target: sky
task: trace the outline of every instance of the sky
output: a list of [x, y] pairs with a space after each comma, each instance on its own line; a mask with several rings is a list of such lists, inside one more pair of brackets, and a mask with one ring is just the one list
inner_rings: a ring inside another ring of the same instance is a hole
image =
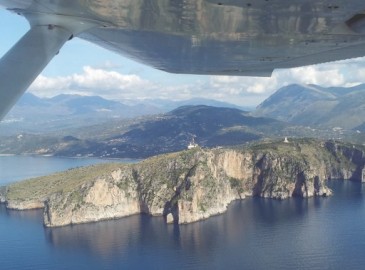
[[[51, 97], [62, 94], [97, 95], [110, 99], [121, 101], [130, 100], [136, 100], [160, 98], [164, 99], [183, 100], [194, 98], [208, 98], [232, 103], [243, 106], [257, 106], [279, 88], [293, 83], [304, 84], [317, 84], [325, 87], [334, 86], [353, 86], [365, 82], [365, 58], [361, 58], [298, 68], [281, 70], [276, 70], [270, 78], [249, 77], [170, 74], [138, 63], [78, 38], [74, 38], [66, 44], [30, 87], [28, 91], [40, 97]], [[6, 53], [29, 28], [27, 21], [21, 17], [0, 8], [0, 57]]]

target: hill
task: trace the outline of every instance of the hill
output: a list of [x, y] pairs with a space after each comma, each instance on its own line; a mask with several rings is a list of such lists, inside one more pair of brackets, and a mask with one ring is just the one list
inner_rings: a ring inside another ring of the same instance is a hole
[[365, 121], [365, 84], [360, 85], [348, 88], [340, 87], [334, 87], [326, 88], [314, 85], [299, 85], [295, 84], [281, 88], [258, 106], [253, 115], [258, 116], [272, 117], [279, 120], [301, 125], [307, 125], [328, 128], [340, 127], [346, 129], [358, 129]]
[[113, 119], [122, 119], [131, 118], [143, 115], [161, 113], [160, 109], [150, 106], [126, 105], [119, 102], [105, 99], [98, 96], [61, 95], [51, 98], [41, 98], [29, 93], [25, 93], [13, 109], [9, 113], [6, 117], [0, 124], [1, 130], [1, 134], [12, 134], [21, 132], [36, 133], [46, 133], [67, 128], [72, 128], [83, 127], [89, 125], [101, 123]]
[[240, 144], [270, 136], [280, 135], [289, 125], [276, 120], [259, 117], [252, 117], [246, 112], [237, 109], [227, 108], [221, 108], [199, 105], [201, 106], [183, 106], [168, 113], [125, 121], [114, 121], [100, 125], [92, 126], [66, 132], [58, 132], [53, 134], [43, 135], [22, 134], [18, 136], [9, 136], [1, 139], [0, 148], [0, 153], [15, 154], [33, 153], [40, 154], [68, 156], [128, 157], [140, 158], [185, 149], [193, 137], [199, 145], [207, 147]]
[[105, 99], [99, 96], [85, 96], [64, 94], [56, 96], [52, 98], [41, 98], [29, 93], [25, 93], [3, 121], [0, 124], [0, 135], [10, 135], [18, 133], [45, 133], [99, 124], [113, 120], [128, 119], [168, 112], [181, 106], [190, 105], [206, 105], [220, 107], [241, 108], [233, 104], [207, 99], [196, 98], [182, 101], [165, 100], [161, 99], [131, 100], [117, 101]]

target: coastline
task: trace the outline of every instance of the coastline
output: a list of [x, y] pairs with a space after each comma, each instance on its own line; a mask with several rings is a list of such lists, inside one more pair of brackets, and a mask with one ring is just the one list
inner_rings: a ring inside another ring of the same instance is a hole
[[9, 185], [6, 202], [8, 208], [20, 210], [44, 208], [44, 224], [48, 227], [52, 227], [114, 219], [140, 213], [144, 213], [153, 216], [164, 216], [167, 223], [186, 224], [205, 219], [225, 212], [232, 201], [241, 200], [247, 197], [259, 197], [283, 200], [292, 197], [308, 198], [318, 196], [326, 197], [331, 195], [331, 191], [326, 184], [326, 179], [341, 179], [356, 180], [365, 163], [365, 150], [361, 147], [339, 143], [308, 140], [299, 140], [291, 144], [281, 143], [271, 143], [255, 145], [248, 149], [196, 149], [156, 156], [134, 164], [107, 163], [78, 168], [55, 174]]

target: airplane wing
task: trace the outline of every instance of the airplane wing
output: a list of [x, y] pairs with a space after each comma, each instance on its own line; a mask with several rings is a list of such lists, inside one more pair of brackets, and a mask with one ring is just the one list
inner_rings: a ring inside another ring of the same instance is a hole
[[0, 6], [27, 18], [31, 26], [29, 31], [0, 61], [0, 120], [66, 41], [71, 37], [76, 36], [161, 70], [177, 73], [255, 76], [270, 76], [274, 69], [287, 68], [365, 56], [365, 2], [358, 0], [254, 0], [79, 0], [0, 0]]

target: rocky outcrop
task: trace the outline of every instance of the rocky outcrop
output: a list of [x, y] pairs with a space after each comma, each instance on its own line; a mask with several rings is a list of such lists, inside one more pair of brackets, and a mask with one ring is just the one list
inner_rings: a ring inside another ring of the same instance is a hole
[[150, 159], [136, 165], [123, 166], [109, 175], [84, 184], [72, 192], [52, 194], [45, 202], [44, 220], [45, 226], [58, 226], [88, 222], [121, 217], [139, 213], [145, 213], [156, 216], [169, 216], [168, 222], [187, 223], [203, 219], [216, 214], [224, 212], [231, 201], [245, 196], [239, 193], [236, 188], [230, 184], [230, 179], [222, 168], [213, 165], [215, 158], [221, 159], [220, 154], [216, 155], [213, 151], [188, 151]]
[[4, 203], [6, 202], [6, 198], [7, 188], [3, 186], [4, 187], [0, 187], [0, 203]]
[[[96, 176], [68, 192], [62, 191], [47, 195], [44, 204], [44, 225], [49, 226], [60, 226], [122, 217], [139, 213], [164, 216], [168, 223], [189, 223], [225, 212], [230, 202], [250, 196], [258, 196], [270, 198], [283, 199], [293, 196], [305, 197], [330, 195], [331, 191], [325, 184], [325, 180], [336, 178], [357, 179], [365, 163], [363, 149], [333, 142], [324, 143], [310, 140], [299, 140], [291, 143], [270, 143], [257, 145], [244, 149], [213, 149], [209, 150], [197, 149], [151, 158], [138, 164], [122, 165], [106, 174]], [[8, 202], [8, 206], [16, 206], [16, 202]]]
[[6, 187], [0, 187], [0, 203], [5, 203], [7, 208], [9, 209], [18, 210], [27, 210], [44, 208], [44, 202], [43, 200], [39, 200], [29, 199], [25, 198], [20, 200], [8, 200], [6, 194], [7, 196], [8, 188]]
[[6, 205], [8, 209], [19, 210], [27, 210], [44, 208], [44, 203], [43, 201], [35, 200], [8, 200], [6, 203]]
[[[141, 211], [139, 196], [135, 183], [130, 181], [124, 181], [126, 176], [119, 171], [112, 172], [110, 177], [102, 179], [98, 179], [92, 182], [82, 186], [78, 189], [67, 194], [59, 193], [53, 194], [45, 201], [44, 222], [45, 226], [60, 226], [64, 225], [91, 222], [108, 219], [118, 218], [142, 212]], [[117, 174], [118, 178], [114, 178]]]

